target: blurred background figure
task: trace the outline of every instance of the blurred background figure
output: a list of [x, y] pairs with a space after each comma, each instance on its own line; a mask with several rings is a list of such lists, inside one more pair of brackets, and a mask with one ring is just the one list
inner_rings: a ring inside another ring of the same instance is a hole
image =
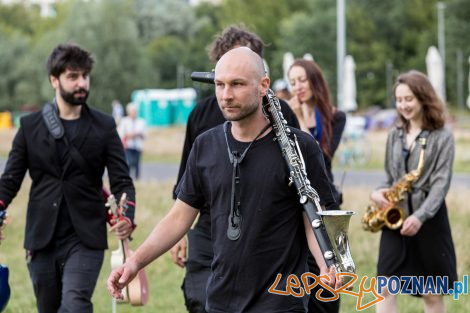
[[278, 79], [274, 82], [273, 86], [273, 90], [275, 94], [279, 99], [288, 100], [291, 98], [291, 94], [289, 91], [288, 87], [288, 83], [283, 79]]
[[[328, 177], [333, 183], [332, 164], [332, 160], [340, 142], [346, 123], [346, 114], [334, 107], [330, 101], [329, 89], [325, 79], [320, 68], [314, 61], [303, 59], [297, 59], [292, 64], [287, 73], [293, 96], [288, 102], [290, 107], [294, 112], [300, 124], [300, 129], [312, 135], [319, 143], [322, 150]], [[309, 299], [309, 312], [339, 312], [340, 299], [330, 302], [322, 302], [311, 296]], [[317, 274], [320, 272], [318, 266], [311, 254], [309, 255], [308, 262], [310, 272]], [[338, 188], [333, 191], [336, 200], [339, 205], [342, 203], [342, 195]], [[313, 296], [315, 293], [312, 289]]]
[[114, 118], [117, 126], [119, 124], [121, 120], [124, 115], [124, 110], [122, 105], [119, 100], [116, 99], [112, 101], [112, 115]]
[[143, 146], [143, 141], [145, 137], [146, 129], [146, 125], [144, 119], [137, 117], [137, 106], [131, 102], [127, 104], [126, 109], [127, 116], [122, 119], [119, 125], [119, 133], [125, 150], [131, 176], [134, 170], [134, 178], [138, 181], [140, 174], [140, 163]]

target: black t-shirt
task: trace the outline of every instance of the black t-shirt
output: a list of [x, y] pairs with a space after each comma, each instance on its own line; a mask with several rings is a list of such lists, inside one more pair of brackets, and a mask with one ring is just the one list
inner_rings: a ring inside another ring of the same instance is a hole
[[[199, 101], [191, 113], [189, 117], [186, 129], [185, 141], [184, 143], [179, 171], [175, 187], [173, 196], [176, 200], [177, 188], [176, 186], [180, 181], [183, 175], [192, 146], [197, 136], [210, 129], [224, 123], [225, 119], [218, 105], [216, 96], [212, 95]], [[199, 207], [201, 210], [199, 218], [195, 228], [199, 231], [203, 232], [210, 236], [210, 218], [207, 213], [207, 208], [203, 207]], [[281, 109], [284, 117], [289, 125], [296, 128], [300, 128], [297, 118], [286, 102], [280, 99]]]
[[[200, 208], [207, 204], [210, 209], [212, 241], [214, 256], [211, 275], [208, 282], [207, 297], [207, 309], [212, 312], [304, 312], [307, 298], [300, 298], [270, 294], [268, 290], [275, 281], [277, 274], [282, 274], [282, 279], [278, 286], [279, 290], [285, 289], [286, 278], [292, 273], [300, 277], [306, 270], [306, 258], [308, 249], [303, 220], [303, 210], [294, 186], [288, 186], [289, 171], [273, 132], [254, 142], [240, 165], [240, 209], [243, 219], [240, 238], [234, 241], [227, 238], [228, 219], [231, 203], [232, 173], [222, 124], [204, 133], [196, 139], [188, 160], [185, 173], [179, 185], [178, 198], [194, 208]], [[324, 169], [322, 153], [314, 138], [298, 129], [292, 129], [298, 138], [305, 162], [309, 180], [320, 196], [322, 204], [329, 205], [334, 202], [328, 178]], [[237, 142], [228, 131], [228, 142], [232, 150], [243, 151], [249, 143]]]
[[[68, 236], [74, 232], [74, 228], [71, 220], [69, 210], [69, 206], [66, 201], [64, 197], [62, 197], [59, 209], [59, 213], [55, 230], [54, 234], [54, 238], [57, 240]], [[74, 168], [75, 164], [70, 154], [69, 149], [63, 139], [57, 140], [57, 150], [63, 173], [68, 170], [72, 166]], [[77, 136], [79, 131], [79, 127], [81, 119], [67, 120], [61, 119], [64, 129], [65, 137], [66, 135], [69, 142], [70, 142]]]

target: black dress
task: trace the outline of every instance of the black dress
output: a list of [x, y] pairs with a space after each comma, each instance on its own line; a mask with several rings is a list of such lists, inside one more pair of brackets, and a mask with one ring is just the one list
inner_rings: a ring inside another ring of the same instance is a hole
[[[457, 280], [456, 258], [445, 200], [443, 199], [435, 215], [425, 221], [415, 236], [404, 236], [400, 234], [400, 229], [393, 230], [383, 227], [381, 236], [377, 269], [377, 275], [389, 277], [394, 276], [400, 277], [405, 276], [422, 276], [426, 282], [428, 277], [434, 277], [435, 284], [437, 276], [448, 278], [448, 289], [453, 287], [453, 282]], [[389, 135], [387, 153], [386, 168], [397, 170], [398, 166], [391, 166], [391, 158], [397, 160], [401, 153], [402, 163], [406, 172], [416, 167], [416, 160], [410, 161], [412, 153], [405, 148], [403, 131], [399, 130]], [[418, 206], [412, 204], [412, 198], [422, 197], [421, 203], [430, 196], [424, 187], [418, 188], [416, 183], [413, 190], [406, 195], [403, 205], [407, 207], [410, 215], [418, 211]], [[431, 145], [439, 141], [439, 132], [435, 131], [428, 138], [428, 147], [425, 155], [426, 163], [426, 170], [432, 172], [433, 167], [430, 162], [440, 154]], [[427, 174], [422, 173], [420, 179], [426, 180]], [[415, 158], [419, 151], [413, 151]], [[419, 186], [427, 186], [420, 182]]]

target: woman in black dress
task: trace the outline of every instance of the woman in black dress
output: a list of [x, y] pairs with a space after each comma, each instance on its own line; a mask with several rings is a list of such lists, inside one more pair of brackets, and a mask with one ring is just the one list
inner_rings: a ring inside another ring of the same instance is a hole
[[[393, 230], [383, 227], [380, 245], [377, 275], [386, 277], [423, 276], [426, 282], [429, 276], [435, 280], [437, 276], [448, 277], [448, 289], [457, 278], [456, 269], [456, 260], [445, 200], [451, 181], [454, 152], [454, 139], [451, 131], [445, 127], [445, 111], [444, 106], [426, 76], [418, 71], [410, 71], [399, 76], [394, 88], [398, 120], [397, 125], [391, 129], [387, 140], [385, 166], [388, 181], [370, 194], [377, 207], [383, 208], [391, 205], [384, 196], [384, 193], [407, 173], [417, 168], [420, 153], [422, 148], [418, 141], [419, 137], [426, 137], [427, 143], [424, 153], [424, 168], [412, 188], [397, 205], [404, 209], [406, 216], [401, 229]], [[442, 294], [433, 295], [416, 293], [424, 299], [425, 312], [446, 312]], [[385, 289], [385, 300], [377, 304], [377, 312], [397, 312], [396, 296]]]

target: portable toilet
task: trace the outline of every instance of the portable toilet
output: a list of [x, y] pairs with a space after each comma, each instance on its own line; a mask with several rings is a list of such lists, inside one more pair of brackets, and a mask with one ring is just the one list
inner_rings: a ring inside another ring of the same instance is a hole
[[137, 90], [132, 93], [131, 98], [138, 108], [138, 115], [146, 121], [148, 127], [156, 126], [163, 127], [171, 125], [173, 123], [172, 110], [170, 103], [171, 94], [167, 90], [159, 89], [148, 89], [144, 90]]
[[179, 89], [172, 89], [174, 99], [172, 100], [173, 108], [173, 119], [174, 123], [181, 125], [186, 125], [190, 114], [196, 104], [196, 99], [197, 95], [194, 88], [183, 88]]

